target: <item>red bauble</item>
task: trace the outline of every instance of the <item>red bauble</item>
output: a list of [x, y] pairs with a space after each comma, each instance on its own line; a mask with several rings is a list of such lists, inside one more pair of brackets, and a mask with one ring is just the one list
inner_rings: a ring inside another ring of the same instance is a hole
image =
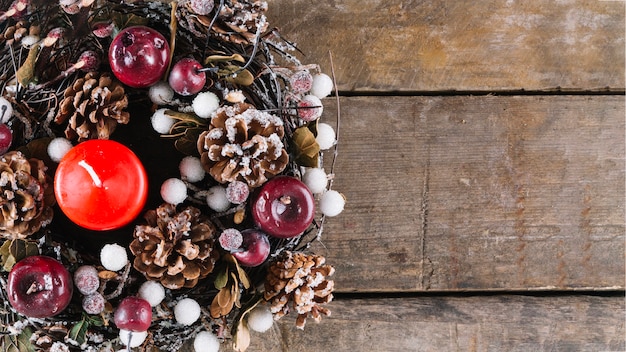
[[0, 155], [2, 155], [6, 153], [9, 149], [11, 145], [12, 141], [12, 132], [10, 128], [5, 124], [4, 123], [0, 123]]
[[78, 225], [91, 230], [111, 230], [125, 226], [137, 217], [143, 209], [148, 193], [148, 186], [147, 175], [141, 162], [132, 151], [120, 143], [110, 140], [90, 140], [79, 144], [73, 148], [63, 157], [57, 169], [54, 180], [54, 190], [58, 205], [68, 218]]
[[151, 86], [162, 78], [168, 67], [170, 59], [170, 48], [168, 43], [164, 36], [157, 31], [151, 28], [143, 26], [133, 26], [120, 31], [113, 40], [109, 49], [109, 62], [113, 73], [121, 82], [129, 86], [137, 88], [143, 88]]
[[249, 267], [255, 267], [265, 262], [270, 252], [270, 244], [267, 235], [257, 230], [248, 229], [241, 232], [243, 238], [243, 242], [241, 247], [241, 251], [237, 251], [232, 254], [238, 261], [241, 265]]
[[152, 309], [148, 301], [137, 297], [125, 297], [119, 304], [114, 315], [114, 323], [118, 328], [136, 332], [146, 331], [150, 327], [152, 319]]
[[272, 236], [280, 238], [287, 238], [294, 237], [304, 232], [312, 222], [315, 214], [315, 207], [314, 198], [311, 192], [305, 184], [296, 178], [288, 176], [279, 176], [271, 179], [262, 186], [252, 204], [252, 213], [254, 221], [259, 228], [264, 232]]
[[67, 307], [71, 300], [73, 289], [72, 279], [70, 273], [59, 261], [47, 256], [29, 256], [14, 265], [8, 276], [7, 291], [9, 301], [15, 310], [28, 317], [45, 318], [59, 314]]
[[194, 95], [202, 90], [206, 82], [206, 73], [198, 71], [203, 68], [199, 62], [190, 58], [184, 58], [176, 63], [172, 68], [168, 81], [171, 88], [177, 93], [184, 96]]

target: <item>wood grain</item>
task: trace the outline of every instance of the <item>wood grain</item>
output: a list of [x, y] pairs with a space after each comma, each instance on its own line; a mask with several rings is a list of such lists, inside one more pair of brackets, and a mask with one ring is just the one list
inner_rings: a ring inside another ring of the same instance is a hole
[[[346, 209], [339, 217], [329, 219], [322, 242], [315, 245], [314, 250], [336, 266], [336, 289], [341, 292], [499, 290], [611, 290], [624, 288], [624, 98], [620, 96], [504, 96], [459, 97], [355, 97], [341, 99], [342, 120], [339, 132], [340, 141], [334, 188], [344, 193], [348, 201]], [[327, 100], [324, 121], [332, 123], [335, 109], [332, 100]]]
[[[329, 351], [340, 352], [347, 351], [507, 351], [624, 351], [624, 297], [569, 296], [541, 297], [503, 295], [499, 296], [392, 298], [386, 299], [359, 299], [339, 300], [331, 303], [332, 315], [318, 324], [309, 321], [304, 331], [295, 329], [292, 320], [286, 317], [265, 334], [253, 333], [249, 351]], [[224, 346], [223, 351], [230, 350]]]
[[271, 25], [279, 27], [284, 35], [298, 44], [307, 55], [305, 63], [318, 63], [329, 73], [328, 49], [334, 53], [339, 89], [346, 91], [439, 91], [564, 90], [624, 90], [624, 23], [625, 5], [623, 1], [592, 1], [578, 0], [564, 1], [542, 0], [528, 2], [496, 0], [485, 1], [453, 0], [419, 1], [335, 0], [319, 1], [297, 0], [279, 0], [271, 2], [268, 15]]

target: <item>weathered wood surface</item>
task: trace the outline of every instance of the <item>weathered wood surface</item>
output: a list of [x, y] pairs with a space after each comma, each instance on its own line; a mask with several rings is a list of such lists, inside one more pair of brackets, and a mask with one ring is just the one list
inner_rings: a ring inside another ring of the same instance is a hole
[[[483, 290], [612, 290], [624, 288], [624, 96], [460, 96], [455, 97], [354, 97], [341, 99], [342, 119], [339, 132], [340, 143], [334, 187], [345, 194], [348, 200], [346, 210], [339, 217], [329, 219], [321, 244], [314, 249], [337, 267], [336, 289], [343, 292]], [[328, 100], [324, 121], [334, 121], [332, 100]]]
[[[351, 351], [510, 351], [624, 351], [624, 297], [568, 296], [560, 297], [503, 296], [390, 298], [386, 299], [342, 299], [330, 304], [333, 314], [318, 324], [309, 321], [304, 331], [294, 329], [293, 320], [286, 317], [265, 334], [253, 333], [250, 351], [346, 352]], [[223, 351], [230, 350], [224, 346]]]
[[306, 61], [319, 63], [329, 72], [328, 49], [334, 53], [339, 89], [345, 91], [447, 91], [556, 90], [624, 90], [624, 23], [625, 1], [567, 0], [508, 1], [502, 0], [479, 1], [461, 0], [414, 1], [390, 0], [335, 0], [329, 1], [275, 0], [270, 2], [269, 14], [270, 24], [279, 27], [284, 35], [298, 44], [307, 55]]

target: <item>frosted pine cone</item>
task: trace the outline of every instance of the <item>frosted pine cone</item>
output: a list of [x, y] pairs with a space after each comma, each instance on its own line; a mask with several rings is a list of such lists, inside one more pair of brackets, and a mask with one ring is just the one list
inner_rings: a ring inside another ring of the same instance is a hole
[[282, 139], [284, 135], [284, 129], [282, 121], [277, 117], [268, 113], [260, 111], [248, 104], [242, 103], [232, 106], [225, 106], [218, 109], [211, 119], [210, 129], [202, 133], [198, 140], [198, 150], [201, 155], [201, 161], [205, 169], [216, 180], [221, 183], [240, 181], [246, 182], [252, 188], [260, 186], [273, 176], [283, 171], [289, 162], [289, 157], [283, 146]]
[[90, 72], [83, 77], [79, 78], [69, 87], [65, 91], [55, 121], [58, 125], [67, 123], [65, 134], [68, 139], [82, 141], [90, 139], [108, 139], [118, 124], [127, 124], [129, 120], [129, 113], [123, 110], [128, 107], [128, 100], [122, 84], [106, 73], [101, 75], [96, 72]]
[[270, 309], [276, 320], [287, 314], [291, 308], [295, 309], [298, 314], [295, 325], [303, 330], [309, 315], [318, 323], [323, 315], [330, 316], [330, 311], [320, 305], [332, 301], [333, 297], [332, 293], [334, 286], [334, 281], [326, 279], [334, 273], [334, 267], [325, 264], [325, 258], [318, 255], [309, 255], [298, 252], [294, 253], [287, 251], [269, 266], [266, 280], [264, 297], [270, 304]]
[[[217, 35], [220, 39], [238, 44], [250, 44], [255, 42], [257, 32], [262, 33], [268, 28], [268, 24], [265, 14], [268, 8], [267, 1], [249, 0], [225, 0], [217, 20], [211, 28], [213, 34]], [[213, 15], [209, 13], [215, 8], [208, 10], [209, 6], [204, 5], [203, 1], [193, 0], [183, 0], [181, 10], [178, 15], [180, 23], [187, 28], [198, 35], [203, 35], [208, 29], [211, 24]]]
[[21, 43], [22, 39], [28, 36], [38, 37], [40, 33], [40, 26], [31, 24], [24, 20], [20, 20], [14, 24], [7, 27], [1, 35], [0, 33], [0, 42], [5, 42], [9, 45], [16, 43]]
[[193, 207], [188, 207], [179, 212], [175, 211], [177, 206], [165, 203], [155, 210], [148, 211], [145, 216], [148, 225], [137, 225], [134, 232], [134, 239], [130, 245], [131, 252], [136, 256], [132, 265], [149, 279], [160, 281], [163, 286], [172, 289], [186, 288], [194, 287], [198, 281], [211, 273], [220, 254], [214, 246], [216, 229], [212, 223], [202, 218], [199, 210]]
[[50, 178], [46, 175], [46, 168], [42, 161], [37, 159], [26, 159], [22, 153], [14, 151], [7, 153], [0, 158], [0, 234], [6, 239], [23, 239], [28, 237], [51, 222], [53, 213], [52, 207], [55, 202]]

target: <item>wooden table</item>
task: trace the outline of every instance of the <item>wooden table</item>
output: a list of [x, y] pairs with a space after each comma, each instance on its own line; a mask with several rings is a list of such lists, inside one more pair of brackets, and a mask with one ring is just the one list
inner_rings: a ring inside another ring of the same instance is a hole
[[[284, 318], [267, 334], [253, 334], [252, 351], [624, 351], [624, 267], [625, 114], [624, 83], [624, 1], [596, 0], [473, 1], [457, 0], [410, 1], [332, 0], [326, 1], [270, 0], [269, 20], [307, 54], [305, 62], [317, 62], [330, 74], [328, 51], [332, 51], [341, 99], [340, 141], [334, 188], [343, 192], [349, 201], [343, 215], [329, 220], [322, 240], [313, 248], [335, 266], [336, 300], [329, 305], [334, 313], [319, 324], [309, 323], [304, 332], [295, 329], [293, 319]], [[334, 124], [337, 105], [327, 98], [324, 121]]]

